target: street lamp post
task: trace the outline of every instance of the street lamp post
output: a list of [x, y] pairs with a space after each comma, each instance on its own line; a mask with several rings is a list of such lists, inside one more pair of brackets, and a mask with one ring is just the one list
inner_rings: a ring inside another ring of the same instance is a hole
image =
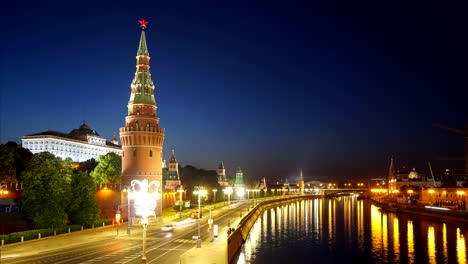
[[179, 204], [179, 211], [180, 219], [182, 219], [182, 194], [184, 190], [182, 185], [180, 185], [179, 189], [176, 191], [178, 191], [180, 196], [178, 197], [180, 197]]
[[125, 193], [127, 193], [127, 234], [130, 235], [131, 233], [131, 224], [130, 207], [130, 193], [131, 191], [128, 186], [124, 186], [123, 191]]
[[212, 190], [214, 194], [214, 202], [213, 200], [214, 204], [216, 201], [216, 197], [217, 189], [214, 189]]
[[233, 191], [232, 187], [229, 187], [229, 186], [225, 188], [224, 191], [226, 195], [227, 193], [228, 197], [228, 209], [230, 206], [230, 195], [231, 195]]
[[206, 196], [206, 190], [199, 186], [195, 186], [195, 189], [194, 194], [197, 194], [198, 196], [198, 231], [197, 244], [197, 248], [201, 248], [200, 229], [201, 208], [201, 196]]
[[[159, 181], [151, 181], [149, 184], [147, 179], [142, 180], [144, 181], [134, 180], [131, 181], [132, 191], [132, 197], [134, 201], [135, 210], [135, 214], [141, 216], [142, 218], [140, 222], [142, 225], [143, 229], [142, 264], [146, 263], [146, 234], [147, 228], [149, 224], [148, 217], [151, 216], [155, 216], [155, 211], [157, 204], [156, 200], [160, 198], [161, 194], [159, 193], [159, 189], [160, 185]], [[139, 190], [135, 190], [135, 185], [139, 185]], [[155, 191], [151, 191], [151, 186], [155, 186]]]

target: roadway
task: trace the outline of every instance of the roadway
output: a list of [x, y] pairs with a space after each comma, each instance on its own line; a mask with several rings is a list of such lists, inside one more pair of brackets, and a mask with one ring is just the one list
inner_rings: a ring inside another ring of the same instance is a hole
[[[126, 235], [126, 224], [118, 226], [103, 227], [73, 233], [7, 245], [0, 248], [0, 263], [16, 263], [41, 264], [52, 263], [56, 264], [65, 263], [117, 263], [122, 264], [142, 262], [142, 226], [133, 225], [131, 235]], [[170, 232], [163, 232], [160, 227], [173, 222], [169, 220], [163, 219], [155, 223], [151, 223], [147, 229], [146, 250], [147, 263], [182, 263], [182, 255], [196, 247], [196, 241], [192, 237], [198, 235], [198, 225], [197, 220], [179, 225], [174, 225], [174, 230]], [[207, 220], [210, 214], [205, 211], [200, 223], [202, 247], [195, 250], [200, 251], [207, 247], [225, 247], [221, 250], [226, 250], [227, 226], [236, 227], [237, 223], [248, 210], [248, 203], [240, 202], [212, 211], [212, 218], [219, 228], [219, 237], [214, 240], [212, 232], [208, 231]], [[217, 261], [212, 263], [223, 263]]]

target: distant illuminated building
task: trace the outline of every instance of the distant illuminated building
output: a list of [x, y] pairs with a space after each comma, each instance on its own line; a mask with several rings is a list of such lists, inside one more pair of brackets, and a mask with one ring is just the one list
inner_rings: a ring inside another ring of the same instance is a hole
[[115, 136], [111, 141], [107, 141], [104, 137], [100, 136], [96, 131], [91, 129], [84, 121], [83, 123], [78, 129], [74, 129], [68, 133], [49, 130], [49, 131], [26, 135], [22, 137], [22, 147], [29, 150], [34, 154], [47, 151], [62, 159], [71, 158], [73, 162], [83, 162], [90, 159], [96, 159], [111, 152], [122, 155], [122, 151]]
[[234, 184], [234, 188], [243, 188], [245, 187], [243, 179], [243, 172], [242, 172], [240, 167], [237, 167], [236, 174], [235, 182]]
[[167, 192], [173, 192], [177, 191], [177, 190], [181, 184], [178, 168], [178, 163], [175, 156], [174, 150], [172, 150], [172, 155], [167, 167], [163, 168], [163, 181], [164, 191]]
[[226, 171], [222, 160], [219, 165], [217, 170], [218, 180], [218, 184], [222, 187], [227, 187], [229, 185], [228, 181], [226, 177]]
[[299, 180], [297, 186], [298, 184], [299, 191], [301, 195], [304, 194], [304, 189], [305, 185], [303, 175], [302, 169], [301, 168]]

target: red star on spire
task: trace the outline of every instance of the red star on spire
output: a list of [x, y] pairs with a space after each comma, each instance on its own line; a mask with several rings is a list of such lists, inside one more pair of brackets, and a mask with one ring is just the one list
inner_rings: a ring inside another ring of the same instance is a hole
[[140, 26], [143, 30], [144, 29], [147, 27], [148, 22], [146, 20], [142, 19], [143, 20], [139, 20]]

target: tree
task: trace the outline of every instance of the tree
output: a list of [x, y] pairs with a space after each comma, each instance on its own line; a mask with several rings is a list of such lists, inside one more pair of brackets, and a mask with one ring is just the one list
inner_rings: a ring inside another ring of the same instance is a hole
[[121, 170], [122, 158], [116, 154], [111, 152], [98, 158], [98, 164], [90, 174], [94, 179], [97, 184], [117, 184], [121, 182]]
[[[191, 165], [187, 165], [179, 170], [180, 172], [180, 177], [185, 189], [191, 194], [194, 190], [194, 186], [200, 186], [204, 187], [210, 197], [213, 194], [211, 190], [214, 189], [219, 189], [218, 178], [216, 171], [210, 170], [199, 169]], [[195, 199], [195, 195], [191, 198]], [[207, 199], [212, 200], [212, 197]]]
[[7, 142], [9, 143], [0, 145], [0, 183], [12, 183], [21, 182], [21, 175], [22, 173], [28, 165], [29, 162], [32, 157], [32, 153], [27, 149], [22, 148], [18, 146], [15, 142]]
[[70, 202], [71, 196], [71, 183], [72, 163], [70, 159], [64, 161], [48, 152], [41, 152], [33, 156], [30, 163], [29, 169], [24, 172], [23, 179], [24, 188], [23, 192], [22, 205], [28, 216], [33, 222], [36, 228], [56, 228], [65, 227], [68, 221], [66, 210]]
[[96, 189], [96, 184], [93, 178], [86, 172], [80, 171], [72, 176], [72, 199], [68, 210], [68, 214], [69, 218], [72, 223], [81, 225], [94, 223], [95, 221], [99, 219], [99, 209], [97, 204]]
[[92, 158], [83, 162], [80, 162], [78, 165], [77, 171], [80, 171], [85, 172], [88, 174], [94, 170], [98, 163], [94, 158]]

